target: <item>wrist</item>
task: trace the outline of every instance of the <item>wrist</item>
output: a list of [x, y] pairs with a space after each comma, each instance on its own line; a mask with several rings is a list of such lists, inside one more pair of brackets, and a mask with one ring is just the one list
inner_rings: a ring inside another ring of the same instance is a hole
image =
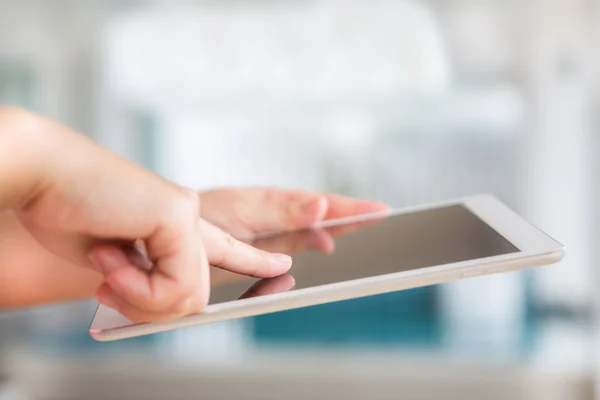
[[0, 210], [9, 208], [18, 209], [25, 207], [39, 194], [43, 185], [45, 173], [48, 169], [42, 140], [43, 136], [43, 119], [32, 113], [23, 109], [8, 107], [0, 107]]

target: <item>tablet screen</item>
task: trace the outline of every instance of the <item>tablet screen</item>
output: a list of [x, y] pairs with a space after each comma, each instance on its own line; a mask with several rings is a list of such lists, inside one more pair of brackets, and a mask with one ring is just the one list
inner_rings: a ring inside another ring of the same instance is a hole
[[256, 241], [253, 245], [269, 251], [292, 254], [294, 263], [288, 274], [275, 278], [260, 280], [245, 277], [213, 268], [213, 285], [210, 304], [215, 304], [245, 298], [279, 293], [284, 291], [302, 289], [363, 278], [513, 253], [520, 250], [461, 204], [406, 213], [364, 223], [346, 224], [319, 230], [308, 230], [280, 235]]

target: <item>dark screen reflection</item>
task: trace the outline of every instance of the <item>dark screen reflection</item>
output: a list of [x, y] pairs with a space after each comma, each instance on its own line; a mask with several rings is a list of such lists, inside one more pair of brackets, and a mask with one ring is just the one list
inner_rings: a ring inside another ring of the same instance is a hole
[[307, 230], [279, 235], [258, 240], [253, 245], [268, 251], [292, 254], [294, 261], [289, 273], [275, 278], [259, 280], [212, 268], [213, 287], [210, 304], [214, 304], [244, 298], [275, 294], [294, 289], [300, 289], [380, 275], [518, 252], [516, 247], [463, 206], [457, 205], [435, 209], [413, 212], [365, 222], [341, 225], [319, 230]]

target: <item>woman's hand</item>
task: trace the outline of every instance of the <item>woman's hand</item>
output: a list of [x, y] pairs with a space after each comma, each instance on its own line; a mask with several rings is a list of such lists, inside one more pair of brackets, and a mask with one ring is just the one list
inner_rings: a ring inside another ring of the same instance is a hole
[[[207, 304], [209, 293], [208, 264], [239, 273], [264, 278], [279, 276], [289, 269], [290, 257], [258, 250], [233, 238], [246, 238], [265, 231], [279, 231], [309, 226], [317, 221], [386, 209], [382, 205], [354, 200], [338, 196], [270, 189], [218, 190], [197, 195], [124, 160], [65, 127], [25, 111], [0, 107], [0, 212], [0, 257], [0, 307], [29, 305], [87, 297], [101, 284], [96, 294], [100, 302], [116, 309], [133, 321], [161, 321], [200, 311]], [[132, 264], [147, 253], [155, 266], [150, 272]], [[200, 219], [200, 204], [206, 219]]]
[[334, 237], [346, 232], [354, 230], [372, 222], [353, 224], [325, 230], [308, 231], [266, 239], [254, 237], [271, 232], [282, 232], [310, 227], [319, 222], [326, 220], [348, 217], [362, 214], [383, 212], [389, 210], [388, 206], [380, 203], [355, 199], [334, 194], [326, 194], [304, 191], [299, 191], [270, 188], [241, 188], [216, 190], [200, 193], [203, 206], [202, 213], [203, 218], [240, 239], [246, 241], [263, 250], [281, 252], [290, 255], [306, 249], [316, 249], [329, 254], [334, 250]]
[[270, 188], [241, 188], [216, 190], [199, 193], [202, 204], [202, 218], [230, 233], [237, 238], [250, 241], [258, 234], [285, 231], [309, 227], [320, 221], [377, 212], [386, 211], [390, 207], [376, 202], [359, 200], [334, 194], [324, 194], [305, 191], [299, 191]]
[[[209, 264], [243, 274], [259, 277], [274, 277], [287, 271], [292, 263], [290, 257], [261, 251], [237, 240], [200, 218], [200, 200], [196, 193], [167, 181], [121, 158], [63, 126], [21, 110], [0, 109], [0, 209], [13, 209], [20, 222], [40, 244], [61, 258], [81, 267], [95, 269], [104, 276], [104, 282], [96, 293], [100, 302], [117, 310], [132, 321], [163, 321], [198, 312], [207, 305], [210, 289]], [[151, 270], [144, 270], [134, 265], [130, 254], [144, 250], [154, 265]], [[144, 243], [142, 247], [134, 247], [134, 243]]]

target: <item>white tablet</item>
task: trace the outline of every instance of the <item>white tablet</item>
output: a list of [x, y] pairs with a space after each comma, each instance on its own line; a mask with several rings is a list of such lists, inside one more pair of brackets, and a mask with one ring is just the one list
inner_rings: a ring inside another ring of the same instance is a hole
[[275, 278], [258, 280], [214, 269], [210, 303], [202, 313], [165, 323], [134, 324], [115, 311], [100, 305], [90, 326], [90, 334], [98, 341], [116, 340], [230, 319], [246, 317], [435, 284], [471, 277], [550, 264], [559, 261], [564, 255], [565, 251], [562, 245], [529, 223], [492, 196], [481, 195], [442, 203], [330, 221], [308, 230], [284, 233], [259, 239], [254, 244], [267, 250], [287, 252], [293, 254], [293, 265], [289, 273]]

